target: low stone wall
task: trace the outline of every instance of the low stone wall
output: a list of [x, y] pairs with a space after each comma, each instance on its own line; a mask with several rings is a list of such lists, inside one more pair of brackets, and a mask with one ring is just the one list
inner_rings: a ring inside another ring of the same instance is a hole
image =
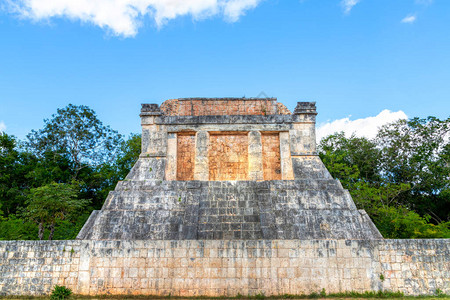
[[36, 295], [49, 293], [55, 284], [68, 286], [77, 294], [131, 294], [193, 296], [201, 295], [216, 296], [231, 296], [263, 293], [267, 295], [294, 294], [307, 294], [321, 291], [323, 287], [327, 292], [392, 290], [401, 291], [408, 295], [433, 294], [437, 288], [450, 294], [450, 240], [313, 240], [307, 241], [293, 240], [253, 241], [186, 240], [178, 241], [0, 241], [0, 295]]

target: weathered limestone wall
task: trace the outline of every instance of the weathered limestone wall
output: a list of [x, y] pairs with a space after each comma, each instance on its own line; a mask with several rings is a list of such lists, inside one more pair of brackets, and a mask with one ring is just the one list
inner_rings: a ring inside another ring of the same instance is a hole
[[[280, 294], [308, 294], [325, 288], [327, 292], [392, 290], [401, 291], [408, 295], [433, 294], [437, 288], [450, 294], [450, 240], [311, 240], [307, 241], [287, 240], [220, 241], [216, 240], [148, 241], [0, 241], [0, 295], [36, 295], [48, 293], [55, 284], [65, 285], [78, 294], [131, 294], [196, 296], [194, 295], [227, 296], [263, 293], [267, 295]], [[382, 273], [384, 280], [379, 277]]]
[[277, 102], [277, 98], [267, 98], [265, 99], [257, 98], [182, 98], [180, 99], [173, 99], [165, 101], [161, 106], [161, 109], [164, 114], [170, 116], [194, 116], [217, 115], [259, 115], [282, 114], [290, 114], [290, 111], [282, 104]]
[[[127, 179], [132, 180], [193, 180], [210, 181], [219, 180], [277, 180], [308, 179], [308, 173], [316, 173], [316, 178], [330, 176], [316, 154], [315, 127], [316, 107], [314, 102], [299, 102], [293, 114], [275, 98], [184, 98], [165, 101], [161, 106], [154, 104], [143, 104], [140, 115], [142, 128], [142, 152], [138, 162]], [[248, 151], [241, 149], [231, 149], [231, 156], [223, 157], [227, 149], [213, 142], [222, 140], [229, 147], [234, 143], [241, 148], [247, 147]], [[190, 151], [194, 157], [194, 164], [188, 164], [193, 158], [176, 154], [189, 151], [185, 148], [176, 146], [191, 146], [195, 140], [195, 151]], [[273, 148], [268, 151], [271, 155], [265, 157], [261, 156], [263, 146], [267, 147], [272, 141]], [[185, 134], [196, 135], [188, 143]], [[209, 160], [214, 156], [219, 163]], [[247, 141], [242, 141], [243, 135], [247, 135]], [[217, 137], [218, 134], [227, 136], [227, 138]], [[248, 161], [244, 160], [248, 152]], [[270, 157], [273, 153], [277, 157]], [[156, 170], [150, 173], [149, 169]]]
[[327, 180], [248, 181], [139, 181], [127, 180], [119, 182], [115, 190], [110, 192], [101, 210], [94, 212], [76, 238], [83, 240], [171, 240], [196, 239], [202, 240], [237, 239], [263, 239], [267, 240], [292, 239], [308, 240], [319, 239], [382, 239], [381, 235], [364, 211], [356, 208], [348, 191], [344, 190], [338, 181], [331, 179]]

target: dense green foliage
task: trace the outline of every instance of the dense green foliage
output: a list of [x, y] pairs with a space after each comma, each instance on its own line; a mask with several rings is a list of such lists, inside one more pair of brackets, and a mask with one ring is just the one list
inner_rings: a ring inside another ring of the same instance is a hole
[[[119, 180], [123, 180], [140, 155], [141, 135], [132, 135], [127, 140], [98, 120], [94, 111], [85, 106], [68, 105], [44, 122], [44, 127], [29, 134], [26, 141], [20, 142], [6, 133], [0, 133], [0, 240], [27, 239], [74, 239], [93, 209], [100, 209], [109, 192], [113, 189]], [[402, 120], [382, 127], [374, 139], [346, 137], [342, 132], [323, 138], [319, 146], [319, 155], [335, 179], [339, 179], [344, 187], [349, 190], [358, 208], [365, 209], [385, 238], [435, 238], [450, 237], [450, 119], [443, 120], [431, 117], [424, 119]]]
[[352, 136], [348, 138], [342, 133], [331, 135], [323, 139], [319, 146], [319, 154], [327, 168], [335, 178], [339, 179], [344, 187], [349, 190], [358, 208], [365, 209], [385, 238], [450, 238], [450, 126], [450, 119], [442, 121], [433, 117], [423, 119], [401, 120], [385, 126], [380, 129], [376, 138], [371, 140]]
[[49, 229], [49, 234], [48, 239], [52, 240], [57, 223], [73, 216], [75, 212], [79, 211], [87, 205], [88, 201], [77, 198], [78, 187], [74, 184], [71, 185], [63, 183], [52, 183], [40, 187], [31, 189], [29, 196], [26, 202], [27, 207], [23, 215], [28, 219], [34, 221], [38, 226], [38, 236], [41, 241], [44, 236], [44, 229]]
[[113, 189], [118, 181], [124, 178], [140, 153], [140, 135], [132, 135], [126, 142], [117, 132], [102, 124], [91, 109], [85, 106], [70, 105], [63, 109], [59, 109], [51, 119], [44, 121], [44, 128], [30, 133], [24, 143], [5, 133], [0, 133], [0, 240], [25, 239], [74, 239], [93, 209], [100, 209], [109, 191]]

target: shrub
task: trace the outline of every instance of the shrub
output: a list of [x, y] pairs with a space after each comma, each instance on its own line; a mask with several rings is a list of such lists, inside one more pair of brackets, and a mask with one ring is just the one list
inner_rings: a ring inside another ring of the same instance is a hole
[[55, 300], [59, 300], [66, 299], [70, 297], [72, 293], [72, 291], [71, 289], [64, 286], [55, 285], [54, 289], [52, 291], [50, 299]]

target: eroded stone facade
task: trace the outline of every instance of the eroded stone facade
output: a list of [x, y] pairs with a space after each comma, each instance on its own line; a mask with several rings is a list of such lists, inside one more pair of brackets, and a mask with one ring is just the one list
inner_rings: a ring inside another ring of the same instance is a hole
[[356, 209], [350, 195], [337, 181], [332, 178], [316, 153], [315, 126], [316, 107], [314, 102], [299, 102], [293, 114], [289, 112], [273, 98], [262, 99], [242, 98], [195, 98], [165, 101], [160, 107], [155, 104], [144, 104], [141, 111], [142, 135], [142, 154], [125, 181], [119, 183], [114, 191], [110, 193], [101, 211], [94, 212], [79, 235], [78, 239], [107, 240], [122, 239], [139, 240], [156, 239], [173, 240], [196, 239], [321, 239], [381, 239], [381, 235], [365, 212]]
[[142, 153], [125, 180], [118, 183], [114, 191], [110, 192], [101, 210], [93, 212], [75, 241], [0, 241], [0, 295], [33, 295], [48, 294], [55, 284], [65, 285], [78, 294], [213, 296], [307, 294], [324, 289], [328, 292], [393, 290], [401, 291], [409, 295], [432, 294], [438, 289], [450, 294], [450, 240], [384, 240], [364, 210], [357, 209], [349, 194], [338, 181], [332, 178], [316, 153], [315, 134], [316, 103], [300, 101], [293, 113], [274, 99], [193, 98], [169, 100], [161, 104], [144, 104], [141, 111], [142, 135]]
[[304, 294], [319, 292], [324, 288], [329, 293], [352, 291], [362, 292], [384, 290], [401, 291], [409, 295], [432, 294], [438, 289], [450, 294], [450, 241], [443, 240], [250, 240], [222, 241], [218, 240], [146, 241], [0, 241], [0, 295], [35, 295], [48, 294], [56, 284], [71, 288], [75, 294], [93, 295], [106, 294], [118, 295], [227, 296], [263, 294], [267, 295]]

